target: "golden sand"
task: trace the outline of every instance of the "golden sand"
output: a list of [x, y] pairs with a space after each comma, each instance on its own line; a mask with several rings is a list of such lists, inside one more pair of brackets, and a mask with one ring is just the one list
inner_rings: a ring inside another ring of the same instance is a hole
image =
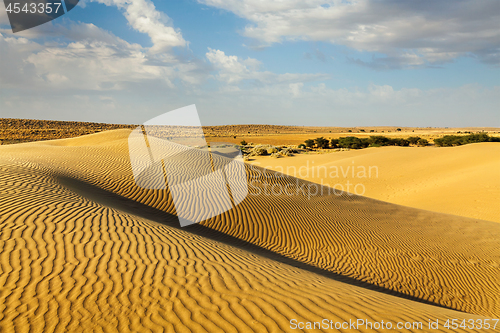
[[492, 221], [500, 222], [500, 143], [477, 143], [456, 147], [385, 147], [335, 152], [327, 154], [302, 154], [287, 158], [253, 157], [250, 163], [266, 168], [275, 170], [317, 183], [327, 185], [376, 199], [401, 205], [433, 211]]
[[[268, 196], [262, 192], [266, 183], [288, 185], [290, 189], [312, 185], [305, 181], [273, 174], [264, 175], [260, 169], [248, 168], [249, 180], [254, 181], [250, 195], [236, 208], [204, 223], [181, 229], [177, 227], [175, 211], [168, 191], [139, 189], [134, 183], [128, 158], [127, 138], [130, 130], [117, 130], [77, 138], [0, 147], [0, 332], [292, 332], [290, 320], [319, 321], [325, 318], [337, 322], [361, 319], [387, 322], [422, 321], [424, 330], [402, 328], [401, 332], [425, 332], [428, 319], [476, 319], [500, 316], [499, 288], [500, 284], [500, 224], [403, 207], [362, 197], [321, 195]], [[406, 295], [448, 307], [444, 308], [397, 296]], [[372, 332], [363, 328], [353, 331]]]

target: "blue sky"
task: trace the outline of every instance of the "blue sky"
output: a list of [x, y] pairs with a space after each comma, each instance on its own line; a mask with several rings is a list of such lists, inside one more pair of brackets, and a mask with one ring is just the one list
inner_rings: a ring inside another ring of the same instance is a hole
[[164, 112], [195, 103], [204, 125], [249, 123], [303, 125], [354, 126], [384, 125], [407, 126], [500, 126], [500, 2], [494, 0], [428, 1], [412, 2], [392, 0], [327, 1], [195, 0], [165, 1], [137, 0], [85, 0], [65, 16], [38, 27], [14, 35], [10, 30], [4, 8], [0, 5], [0, 117], [95, 121], [118, 123], [141, 123]]

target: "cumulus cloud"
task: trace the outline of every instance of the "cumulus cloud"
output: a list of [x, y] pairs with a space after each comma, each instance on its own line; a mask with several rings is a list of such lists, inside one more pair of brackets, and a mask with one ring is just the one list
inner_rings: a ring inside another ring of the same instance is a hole
[[27, 87], [34, 84], [36, 79], [36, 70], [33, 65], [25, 61], [26, 57], [33, 53], [41, 51], [44, 47], [25, 38], [7, 37], [0, 34], [0, 87], [8, 88], [20, 86]]
[[115, 6], [122, 10], [126, 19], [132, 28], [142, 33], [146, 33], [151, 39], [153, 46], [149, 51], [155, 53], [163, 52], [167, 51], [173, 47], [185, 46], [186, 42], [183, 38], [181, 32], [173, 27], [172, 23], [169, 17], [163, 13], [157, 10], [152, 1], [148, 0], [93, 0], [110, 6]]
[[[384, 59], [386, 68], [399, 67], [404, 63], [409, 63], [412, 67], [416, 62], [433, 64], [447, 62], [464, 55], [471, 55], [486, 63], [500, 64], [500, 4], [499, 0], [421, 1], [387, 0], [383, 1], [371, 0], [293, 0], [289, 1], [269, 0], [199, 0], [201, 3], [230, 11], [252, 22], [244, 30], [244, 35], [258, 40], [265, 46], [285, 40], [304, 40], [323, 41], [346, 46], [361, 51], [378, 52], [388, 56]], [[414, 54], [418, 59], [403, 56], [409, 53]]]
[[93, 90], [111, 90], [124, 89], [127, 84], [155, 80], [162, 82], [168, 86], [173, 88], [173, 81], [178, 79], [182, 83], [197, 84], [203, 81], [208, 74], [208, 67], [200, 61], [194, 61], [175, 56], [171, 53], [164, 53], [159, 55], [151, 54], [144, 48], [137, 44], [131, 44], [91, 24], [82, 23], [78, 24], [73, 23], [68, 27], [57, 26], [59, 34], [73, 41], [65, 44], [54, 43], [40, 44], [33, 40], [27, 38], [14, 36], [10, 37], [0, 34], [0, 54], [2, 61], [0, 65], [0, 85], [4, 87], [23, 87], [36, 86], [40, 88], [76, 89]]
[[258, 69], [261, 65], [259, 61], [253, 58], [241, 59], [236, 56], [227, 55], [222, 51], [209, 48], [209, 51], [205, 54], [210, 63], [218, 70], [217, 79], [228, 84], [236, 84], [245, 81], [252, 81], [261, 84], [281, 84], [300, 83], [308, 81], [326, 80], [330, 77], [325, 74], [299, 74], [291, 73], [279, 74], [268, 71], [259, 71]]
[[[170, 51], [174, 47], [183, 47], [187, 45], [179, 29], [174, 28], [172, 20], [165, 14], [157, 10], [155, 6], [151, 0], [90, 0], [110, 6], [114, 6], [121, 10], [131, 27], [137, 31], [148, 35], [154, 45], [147, 52], [156, 54]], [[80, 39], [84, 38], [101, 40], [107, 36], [103, 36], [103, 31], [93, 25], [82, 25], [68, 29], [60, 25], [50, 22], [32, 29], [26, 30], [16, 35], [28, 38], [32, 38], [58, 36], [64, 36], [69, 38]], [[0, 25], [8, 25], [9, 23], [6, 12], [0, 10]], [[2, 29], [0, 32], [6, 34], [10, 34], [10, 29]]]
[[[198, 84], [204, 80], [208, 74], [208, 66], [201, 61], [189, 56], [174, 54], [172, 47], [183, 47], [187, 45], [180, 31], [174, 28], [170, 18], [156, 9], [152, 1], [148, 0], [93, 0], [111, 6], [115, 6], [121, 10], [132, 28], [148, 35], [153, 43], [152, 47], [144, 48], [137, 44], [132, 44], [92, 24], [70, 22], [65, 25], [49, 23], [15, 34], [8, 29], [0, 29], [0, 53], [2, 61], [0, 65], [0, 85], [13, 87], [20, 86], [56, 87], [60, 89], [75, 89], [98, 90], [123, 89], [128, 83], [157, 80], [172, 88], [174, 79], [187, 84]], [[0, 24], [7, 23], [5, 15], [1, 15]]]

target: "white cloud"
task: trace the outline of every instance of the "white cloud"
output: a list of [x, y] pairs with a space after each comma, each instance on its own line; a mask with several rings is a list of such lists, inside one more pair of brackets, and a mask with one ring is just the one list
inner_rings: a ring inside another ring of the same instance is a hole
[[[137, 44], [131, 44], [92, 24], [71, 22], [65, 26], [51, 22], [14, 35], [9, 29], [0, 30], [0, 53], [2, 61], [0, 65], [0, 85], [4, 87], [35, 86], [46, 88], [97, 90], [122, 89], [129, 83], [157, 80], [170, 87], [174, 86], [173, 81], [178, 79], [180, 83], [193, 84], [200, 84], [208, 75], [208, 68], [202, 61], [173, 54], [172, 47], [182, 47], [187, 45], [180, 32], [173, 27], [170, 18], [157, 10], [151, 0], [94, 0], [107, 5], [118, 7], [123, 13], [132, 28], [149, 36], [153, 44], [151, 48], [144, 48]], [[42, 37], [44, 42], [53, 37], [64, 37], [66, 42], [51, 41], [40, 44], [37, 40]], [[0, 24], [7, 19], [5, 15], [0, 17]]]
[[396, 69], [403, 68], [414, 68], [427, 65], [423, 57], [418, 55], [414, 53], [404, 53], [395, 56], [377, 57], [372, 57], [371, 61], [363, 61], [359, 59], [347, 58], [350, 63], [352, 63], [370, 68], [378, 70]]
[[289, 83], [290, 90], [293, 97], [298, 97], [300, 95], [301, 91], [302, 88], [304, 84], [302, 83], [291, 83], [290, 85]]
[[[109, 44], [102, 42], [82, 41], [71, 43], [66, 47], [46, 47], [43, 51], [30, 55], [26, 60], [35, 66], [38, 76], [59, 88], [67, 89], [72, 88], [95, 90], [122, 89], [123, 82], [136, 82], [154, 79], [163, 79], [168, 85], [172, 85], [171, 81], [174, 71], [171, 67], [149, 66], [145, 64], [147, 60], [139, 47], [131, 45], [124, 47], [119, 47], [115, 44]], [[60, 81], [55, 82], [49, 79], [52, 77], [64, 77], [70, 82]]]
[[25, 38], [6, 37], [0, 34], [0, 87], [8, 88], [13, 87], [19, 87], [28, 88], [36, 83], [36, 70], [33, 65], [25, 61], [25, 60], [29, 55], [42, 50], [42, 46]]
[[181, 32], [173, 27], [170, 19], [164, 13], [157, 11], [155, 6], [152, 1], [148, 0], [93, 0], [111, 6], [115, 6], [124, 11], [124, 15], [131, 27], [142, 33], [146, 33], [151, 39], [153, 46], [149, 51], [153, 53], [158, 53], [170, 50], [172, 47], [185, 46], [186, 42], [183, 38]]
[[170, 53], [166, 53], [155, 55], [150, 53], [144, 48], [137, 44], [131, 44], [91, 24], [72, 24], [68, 27], [57, 26], [48, 28], [74, 41], [66, 44], [55, 43], [51, 42], [43, 45], [23, 37], [7, 37], [0, 34], [0, 54], [2, 61], [0, 65], [0, 86], [7, 87], [38, 87], [38, 89], [55, 88], [64, 90], [71, 89], [96, 90], [115, 90], [124, 89], [127, 84], [157, 80], [172, 88], [175, 79], [188, 84], [199, 84], [208, 76], [208, 70], [202, 62], [179, 58]]
[[[482, 61], [490, 63], [500, 63], [500, 0], [422, 1], [388, 0], [384, 1], [366, 0], [295, 0], [291, 1], [267, 0], [199, 0], [201, 3], [230, 11], [248, 20], [252, 23], [245, 28], [244, 35], [255, 39], [266, 45], [287, 40], [303, 40], [324, 41], [346, 46], [360, 51], [379, 52], [387, 55], [386, 64], [388, 68], [400, 66], [402, 62], [411, 65], [427, 63], [440, 63], [450, 61], [460, 56], [472, 54]], [[388, 64], [394, 60], [396, 65]], [[413, 57], [404, 56], [413, 53]]]
[[[487, 89], [477, 85], [429, 90], [415, 89], [396, 89], [389, 85], [372, 85], [362, 89], [332, 89], [319, 82], [330, 78], [326, 74], [278, 73], [266, 71], [257, 59], [227, 55], [221, 50], [209, 49], [206, 55], [209, 65], [200, 59], [174, 53], [172, 47], [188, 45], [180, 32], [174, 28], [168, 17], [157, 11], [149, 0], [98, 0], [122, 9], [131, 26], [138, 31], [148, 34], [154, 45], [150, 49], [126, 41], [92, 24], [72, 24], [62, 26], [51, 23], [14, 35], [6, 32], [0, 35], [0, 89], [8, 88], [9, 93], [0, 97], [1, 116], [102, 121], [129, 123], [140, 123], [147, 118], [184, 105], [198, 103], [201, 110], [211, 110], [208, 118], [214, 123], [242, 123], [242, 113], [246, 123], [357, 125], [478, 126], [500, 126], [497, 111], [500, 100], [500, 87]], [[447, 61], [464, 54], [475, 56], [485, 62], [498, 63], [498, 23], [489, 19], [497, 13], [490, 9], [490, 16], [484, 14], [488, 0], [474, 8], [468, 7], [469, 1], [462, 1], [448, 15], [419, 8], [406, 8], [418, 4], [371, 2], [364, 0], [348, 3], [344, 1], [332, 2], [333, 6], [320, 6], [324, 1], [307, 0], [303, 1], [205, 0], [215, 6], [232, 10], [254, 23], [244, 31], [248, 35], [268, 44], [288, 39], [324, 40], [358, 49], [386, 53], [368, 62], [350, 59], [362, 65], [380, 69], [420, 66]], [[220, 82], [219, 87], [201, 85], [209, 77], [210, 69], [214, 70], [214, 78]], [[37, 38], [41, 36], [64, 36], [43, 44]], [[327, 60], [320, 51], [313, 55], [320, 61]], [[450, 10], [446, 1], [440, 4], [442, 10]], [[464, 6], [470, 9], [467, 17]]]
[[329, 78], [329, 76], [325, 74], [298, 74], [292, 73], [278, 74], [267, 71], [257, 71], [261, 63], [257, 60], [252, 58], [240, 59], [236, 56], [226, 55], [223, 51], [211, 49], [209, 47], [209, 52], [206, 53], [206, 57], [214, 67], [218, 70], [217, 79], [228, 84], [236, 84], [246, 80], [253, 81], [262, 84], [280, 84], [299, 83], [309, 81], [325, 80]]

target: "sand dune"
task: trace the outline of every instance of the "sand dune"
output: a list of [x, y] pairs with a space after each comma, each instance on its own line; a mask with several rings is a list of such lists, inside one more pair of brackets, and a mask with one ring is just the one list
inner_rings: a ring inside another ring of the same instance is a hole
[[[359, 194], [380, 200], [416, 208], [486, 220], [500, 222], [500, 143], [479, 143], [456, 147], [431, 148], [403, 147], [385, 147], [337, 152], [329, 154], [312, 154], [298, 155], [292, 158], [284, 158], [256, 157], [251, 163], [298, 177], [307, 180], [347, 190], [347, 181], [351, 184], [350, 191], [354, 193], [354, 186], [361, 184], [356, 190]], [[365, 168], [366, 174], [362, 173]]]
[[[406, 208], [362, 197], [318, 195], [269, 196], [263, 193], [266, 183], [287, 185], [292, 190], [312, 183], [272, 174], [264, 174], [257, 168], [248, 168], [249, 181], [254, 181], [249, 196], [235, 209], [198, 225], [182, 229], [177, 228], [174, 208], [168, 190], [142, 190], [134, 185], [127, 150], [128, 130], [118, 130], [78, 138], [0, 147], [0, 331], [58, 332], [77, 331], [100, 332], [290, 332], [290, 319], [306, 322], [327, 319], [340, 322], [364, 318], [371, 321], [421, 321], [426, 325], [428, 319], [477, 319], [481, 316], [499, 317], [500, 255], [498, 244], [500, 224]], [[400, 293], [452, 308], [448, 309], [403, 298]], [[359, 331], [374, 331], [362, 327]], [[475, 331], [460, 328], [455, 331]]]

